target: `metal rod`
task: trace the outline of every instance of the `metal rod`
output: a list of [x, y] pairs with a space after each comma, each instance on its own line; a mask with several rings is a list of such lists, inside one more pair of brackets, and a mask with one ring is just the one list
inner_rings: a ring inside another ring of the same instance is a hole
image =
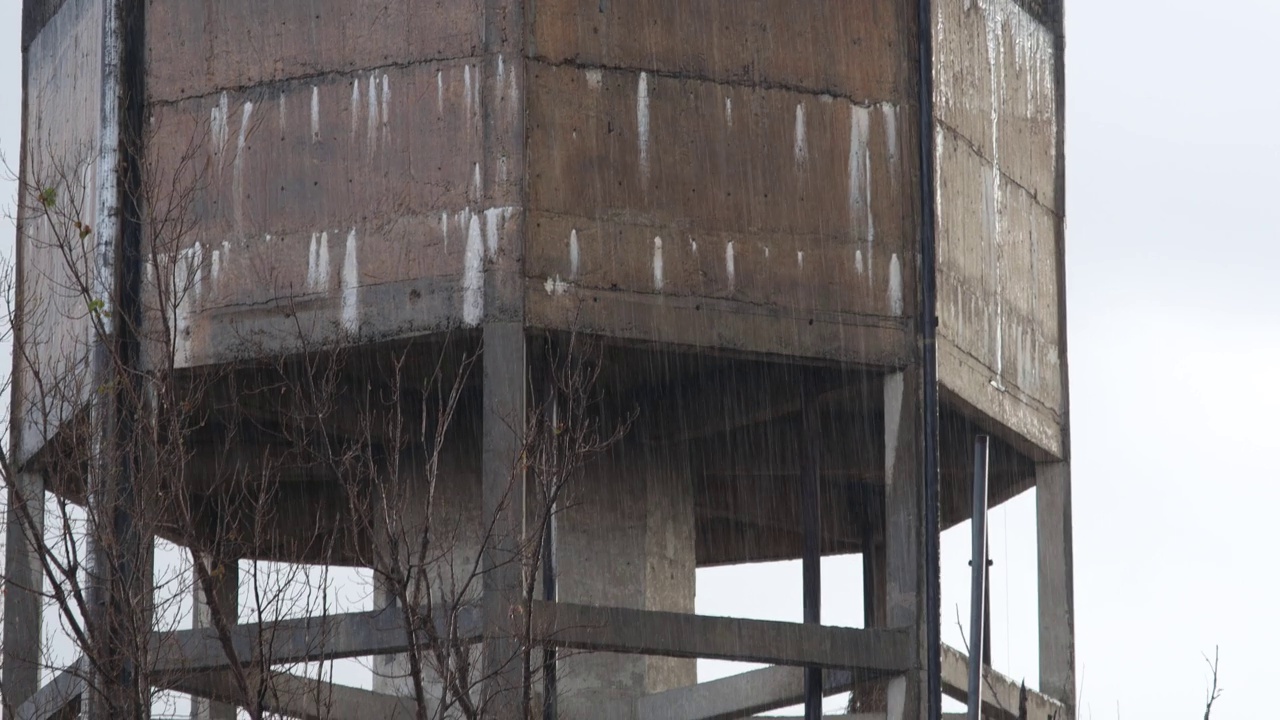
[[864, 623], [865, 628], [878, 627], [877, 613], [880, 602], [877, 596], [877, 579], [879, 575], [879, 570], [877, 562], [874, 531], [869, 521], [864, 521], [862, 532], [863, 597]]
[[[556, 720], [558, 714], [557, 703], [558, 684], [557, 671], [557, 649], [549, 644], [544, 647], [544, 665], [543, 669], [544, 681], [543, 714], [544, 720]], [[555, 557], [554, 526], [555, 521], [554, 512], [546, 525], [543, 540], [543, 599], [553, 603], [557, 598]]]
[[974, 445], [974, 466], [972, 492], [972, 510], [971, 611], [968, 692], [968, 720], [981, 720], [982, 685], [986, 632], [985, 625], [986, 611], [987, 547], [988, 473], [989, 436], [977, 435]]
[[924, 554], [925, 577], [924, 600], [926, 694], [925, 705], [928, 720], [942, 720], [941, 665], [940, 515], [937, 354], [936, 349], [937, 312], [936, 263], [935, 141], [932, 30], [934, 23], [932, 0], [918, 0], [917, 10], [918, 134], [920, 161], [919, 189], [920, 195], [920, 289], [919, 330], [921, 336], [922, 394]]
[[[819, 482], [818, 453], [820, 438], [818, 428], [817, 409], [811, 396], [806, 396], [803, 414], [803, 435], [805, 446], [802, 453], [801, 486], [801, 504], [803, 535], [802, 573], [804, 622], [814, 624], [821, 623], [821, 580], [820, 573], [821, 551], [821, 491]], [[806, 668], [804, 677], [805, 711], [805, 720], [819, 720], [822, 716], [822, 672], [820, 668]]]
[[987, 535], [988, 558], [985, 565], [985, 579], [984, 618], [983, 652], [982, 659], [984, 666], [992, 667], [991, 614], [991, 568], [993, 563], [989, 556], [989, 531]]
[[[553, 602], [557, 600], [557, 575], [555, 534], [556, 508], [552, 503], [545, 525], [542, 541], [542, 590], [543, 600]], [[548, 643], [543, 650], [543, 671], [544, 683], [543, 706], [543, 720], [556, 720], [558, 713], [557, 649]], [[548, 378], [550, 426], [553, 430], [559, 426], [559, 397], [554, 368], [550, 368]]]

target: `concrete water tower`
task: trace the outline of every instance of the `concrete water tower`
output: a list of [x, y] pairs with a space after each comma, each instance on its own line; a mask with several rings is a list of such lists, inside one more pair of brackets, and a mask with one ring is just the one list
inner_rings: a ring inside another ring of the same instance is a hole
[[[608, 412], [636, 412], [634, 430], [584, 469], [586, 492], [556, 521], [554, 596], [543, 605], [550, 643], [590, 652], [561, 659], [557, 714], [563, 718], [741, 717], [879, 678], [887, 693], [878, 712], [924, 719], [931, 693], [964, 694], [964, 655], [936, 647], [937, 531], [968, 518], [972, 435], [992, 434], [992, 504], [1037, 487], [1041, 685], [1030, 697], [1031, 718], [1074, 712], [1069, 441], [1064, 287], [1063, 52], [1061, 0], [632, 0], [315, 0], [311, 2], [25, 0], [23, 177], [82, 147], [160, 178], [197, 176], [183, 210], [189, 224], [174, 262], [190, 289], [175, 311], [174, 361], [184, 373], [234, 365], [237, 391], [252, 391], [255, 363], [356, 345], [347, 387], [378, 387], [392, 353], [425, 373], [445, 354], [483, 350], [441, 460], [441, 498], [466, 524], [497, 512], [522, 440], [509, 418], [522, 416], [547, 369], [543, 348], [578, 334], [601, 342], [600, 378]], [[807, 625], [694, 617], [695, 571], [699, 566], [803, 558]], [[354, 564], [362, 556], [331, 477], [301, 473], [278, 497], [280, 517], [297, 517], [257, 550], [259, 559]], [[40, 624], [29, 590], [40, 574], [11, 526], [5, 604], [5, 696], [13, 702], [38, 697], [31, 630]], [[867, 615], [862, 631], [820, 626], [818, 556], [862, 553]], [[31, 366], [17, 363], [14, 458], [27, 478], [66, 488], [39, 460], [64, 428], [31, 418], [38, 401]], [[57, 304], [55, 265], [29, 215], [20, 231], [21, 292]], [[110, 201], [130, 182], [101, 161], [86, 178], [101, 242], [127, 242]], [[80, 322], [51, 314], [21, 318], [32, 364], [55, 363]], [[752, 660], [774, 666], [740, 678], [697, 684], [694, 657]], [[512, 593], [520, 575], [498, 567], [475, 593], [485, 603]], [[193, 466], [214, 466], [226, 449], [192, 429]], [[409, 692], [389, 655], [370, 697]], [[993, 675], [994, 709], [1017, 707], [1017, 686]], [[246, 439], [245, 457], [281, 451], [267, 435]], [[158, 273], [136, 268], [143, 289]]]

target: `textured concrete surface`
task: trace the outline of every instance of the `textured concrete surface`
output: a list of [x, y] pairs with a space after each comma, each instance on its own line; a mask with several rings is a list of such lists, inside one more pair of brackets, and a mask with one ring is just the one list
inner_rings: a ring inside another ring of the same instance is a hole
[[[900, 365], [910, 352], [909, 319], [914, 311], [914, 126], [909, 113], [910, 65], [900, 53], [909, 30], [901, 4], [882, 0], [868, 4], [821, 3], [800, 13], [782, 4], [548, 3], [527, 14], [528, 57], [485, 51], [481, 3], [373, 3], [256, 9], [244, 3], [155, 4], [148, 18], [157, 175], [193, 175], [195, 225], [164, 269], [196, 286], [178, 310], [180, 364], [201, 364], [236, 354], [285, 347], [296, 320], [312, 339], [397, 337], [476, 323], [483, 314], [487, 270], [505, 253], [513, 254], [525, 278], [529, 325], [582, 328], [606, 335]], [[717, 52], [690, 52], [705, 27], [713, 27]], [[527, 135], [528, 169], [503, 144]], [[501, 187], [528, 187], [527, 205]]]
[[939, 267], [939, 378], [958, 403], [994, 420], [1043, 453], [1059, 456], [1063, 451], [1061, 425], [1063, 412], [1059, 274], [1058, 135], [1060, 89], [1056, 84], [1054, 35], [1012, 0], [940, 0], [935, 4], [936, 154]]
[[[150, 308], [173, 316], [180, 366], [354, 338], [371, 340], [418, 335], [481, 322], [486, 300], [510, 293], [530, 326], [583, 329], [618, 338], [902, 367], [914, 352], [917, 175], [911, 8], [900, 2], [787, 4], [778, 2], [680, 4], [670, 0], [624, 3], [555, 0], [511, 18], [480, 2], [320, 2], [306, 6], [205, 2], [148, 5], [149, 182], [157, 188], [190, 187], [187, 232], [152, 237], [150, 278], [183, 288], [170, 308]], [[942, 384], [961, 408], [991, 418], [1040, 454], [1061, 453], [1058, 303], [1057, 112], [1052, 35], [1012, 0], [936, 3], [941, 363]], [[91, 0], [63, 4], [31, 2], [28, 16], [49, 19], [32, 39], [27, 115], [71, 125], [29, 127], [28, 146], [44, 135], [93, 137], [92, 92], [93, 23], [74, 23], [98, 6]], [[83, 76], [49, 75], [74, 50]], [[31, 333], [71, 333], [65, 323]], [[44, 262], [29, 251], [30, 278]]]
[[[678, 456], [641, 456], [637, 447], [620, 446], [586, 468], [576, 491], [568, 496], [566, 508], [557, 525], [557, 599], [562, 602], [690, 613], [694, 610], [695, 561], [693, 492], [688, 467]], [[636, 700], [643, 695], [696, 683], [696, 660], [627, 654], [593, 653], [584, 655], [569, 655], [560, 661], [561, 717], [568, 720], [602, 717], [631, 718]]]
[[[18, 330], [23, 351], [14, 356], [14, 396], [18, 409], [17, 460], [25, 460], [52, 435], [71, 410], [69, 403], [87, 388], [76, 389], [72, 376], [82, 382], [90, 329], [84, 296], [75, 290], [78, 280], [88, 280], [90, 246], [65, 246], [58, 238], [79, 238], [71, 222], [77, 219], [97, 228], [97, 162], [102, 80], [102, 48], [101, 3], [97, 0], [70, 0], [59, 5], [45, 3], [31, 9], [31, 15], [47, 18], [42, 31], [29, 39], [23, 102], [24, 151], [20, 168], [22, 186], [29, 188], [19, 200], [19, 237]], [[49, 220], [38, 191], [50, 187], [55, 191]], [[60, 391], [38, 395], [35, 389], [37, 376], [45, 383], [54, 383]], [[69, 254], [81, 268], [78, 273], [71, 272], [65, 259]]]
[[909, 353], [908, 319], [914, 311], [915, 186], [910, 179], [915, 135], [909, 111], [909, 62], [894, 50], [907, 42], [910, 15], [900, 3], [678, 3], [666, 1], [603, 4], [563, 0], [538, 5], [530, 70], [530, 227], [527, 266], [531, 323], [561, 326], [574, 318], [586, 328], [622, 337], [896, 365]]

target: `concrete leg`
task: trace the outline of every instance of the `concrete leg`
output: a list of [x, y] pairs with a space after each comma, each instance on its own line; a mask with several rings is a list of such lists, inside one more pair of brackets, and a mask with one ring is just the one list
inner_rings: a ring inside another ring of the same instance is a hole
[[[653, 448], [626, 441], [587, 467], [581, 479], [572, 488], [558, 526], [558, 596], [564, 602], [693, 613], [695, 572], [693, 492], [685, 455], [680, 448]], [[559, 720], [586, 720], [590, 718], [633, 719], [637, 697], [696, 683], [696, 660], [607, 653], [570, 654], [559, 661]]]
[[42, 535], [44, 524], [44, 487], [42, 478], [35, 474], [21, 473], [15, 479], [15, 487], [9, 490], [6, 533], [5, 570], [3, 583], [4, 599], [4, 657], [1, 695], [6, 705], [19, 706], [33, 695], [39, 688], [41, 637], [41, 605], [40, 596], [43, 586], [43, 574], [39, 561], [37, 546], [41, 538], [33, 538], [22, 518], [20, 503], [25, 504], [25, 509], [35, 523], [35, 532]]
[[486, 546], [483, 562], [483, 591], [488, 635], [483, 649], [484, 689], [485, 704], [496, 720], [514, 719], [520, 716], [522, 672], [520, 653], [521, 614], [514, 609], [518, 602], [522, 575], [521, 558], [525, 512], [525, 477], [519, 462], [523, 451], [526, 414], [527, 360], [526, 339], [521, 322], [493, 321], [485, 324], [483, 340], [483, 399], [481, 469], [482, 513], [486, 523], [492, 521], [493, 534]]
[[[920, 375], [910, 369], [886, 376], [884, 381], [885, 417], [885, 571], [886, 575], [885, 616], [889, 627], [912, 629], [920, 653], [917, 667], [923, 668], [929, 649], [925, 647], [923, 594], [924, 596], [922, 478], [919, 461]], [[926, 696], [926, 679], [923, 672], [916, 670], [907, 674], [902, 699], [903, 719], [924, 718], [927, 711]]]
[[1064, 703], [1073, 715], [1075, 710], [1074, 613], [1071, 483], [1070, 464], [1066, 462], [1041, 463], [1037, 467], [1037, 505], [1040, 691]]
[[[212, 559], [202, 558], [198, 561], [203, 563], [215, 580], [216, 602], [231, 623], [238, 620], [239, 568], [235, 561], [214, 565]], [[235, 720], [237, 713], [235, 706], [202, 698], [192, 697], [191, 716], [193, 720]], [[193, 606], [193, 624], [195, 628], [208, 627], [212, 625], [212, 607], [197, 577], [195, 584]]]
[[[884, 543], [875, 539], [875, 533], [869, 529], [864, 533], [862, 559], [864, 618], [864, 628], [886, 628], [886, 617], [885, 600], [886, 596], [885, 547]], [[852, 713], [860, 712], [865, 713], [886, 711], [889, 678], [863, 679], [854, 675], [848, 710]]]
[[[483, 534], [480, 510], [479, 444], [471, 442], [464, 428], [453, 428], [455, 440], [447, 443], [438, 466], [433, 495], [424, 462], [425, 456], [418, 448], [405, 452], [391, 475], [391, 468], [384, 469], [383, 487], [388, 496], [377, 501], [387, 503], [386, 511], [375, 509], [374, 541], [377, 545], [376, 559], [415, 575], [423, 573], [435, 607], [446, 607], [456, 602], [474, 602], [480, 599], [479, 581], [472, 577]], [[412, 698], [414, 690], [410, 659], [407, 653], [374, 657], [373, 691]], [[423, 683], [431, 717], [436, 717], [435, 704], [445, 697], [445, 689], [429, 652], [423, 652]], [[428, 502], [432, 503], [432, 538], [437, 549], [428, 556], [426, 568], [418, 566], [416, 553], [428, 512]], [[375, 573], [374, 606], [399, 613], [395, 598], [382, 581], [383, 574]], [[400, 549], [400, 556], [392, 557], [390, 548], [393, 538]]]

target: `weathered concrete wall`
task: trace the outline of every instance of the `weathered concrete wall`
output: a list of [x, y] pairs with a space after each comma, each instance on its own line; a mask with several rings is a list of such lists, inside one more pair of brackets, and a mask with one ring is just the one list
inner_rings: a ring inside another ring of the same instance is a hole
[[[96, 234], [82, 239], [72, 224], [76, 219], [97, 228], [98, 145], [102, 80], [102, 6], [100, 0], [68, 0], [60, 5], [34, 4], [26, 9], [33, 19], [24, 80], [24, 146], [21, 169], [19, 268], [19, 328], [22, 350], [14, 357], [19, 462], [35, 452], [55, 430], [88, 386], [87, 368], [90, 334], [87, 297], [76, 289], [91, 277], [91, 260]], [[45, 187], [53, 189], [52, 207], [46, 210], [38, 192]], [[50, 389], [43, 394], [35, 390], [37, 376]]]
[[[677, 452], [659, 453], [634, 441], [624, 441], [605, 457], [590, 464], [571, 491], [557, 525], [558, 599], [563, 602], [692, 613], [694, 609], [695, 575], [695, 549], [693, 485], [687, 459]], [[572, 654], [559, 662], [560, 717], [566, 720], [633, 717], [635, 700], [643, 695], [696, 683], [696, 660], [609, 653]]]
[[1013, 0], [941, 0], [935, 4], [935, 83], [939, 270], [939, 378], [954, 398], [999, 422], [1046, 453], [1061, 454], [1062, 380], [1061, 376], [1058, 269], [1060, 219], [1057, 199], [1058, 123], [1054, 36]]
[[154, 182], [194, 188], [187, 206], [194, 223], [183, 238], [162, 237], [163, 253], [179, 287], [190, 287], [172, 312], [179, 327], [179, 364], [205, 363], [231, 354], [285, 348], [301, 332], [313, 341], [344, 335], [372, 339], [426, 332], [479, 319], [484, 264], [506, 240], [506, 224], [517, 210], [504, 195], [514, 181], [494, 147], [519, 126], [513, 109], [520, 93], [518, 65], [500, 56], [481, 56], [481, 2], [281, 3], [209, 2], [153, 3], [148, 19], [150, 95], [153, 121]]
[[22, 48], [26, 49], [49, 21], [54, 17], [67, 0], [22, 0]]
[[[605, 3], [565, 0], [525, 5], [529, 58], [483, 55], [486, 9], [481, 2], [271, 4], [209, 1], [149, 6], [149, 89], [153, 119], [154, 183], [184, 176], [194, 223], [184, 238], [167, 237], [157, 277], [172, 278], [181, 300], [166, 310], [177, 327], [180, 365], [289, 346], [287, 337], [379, 339], [474, 324], [483, 316], [486, 270], [503, 248], [522, 247], [528, 322], [536, 326], [577, 328], [629, 338], [899, 365], [910, 355], [915, 291], [915, 153], [909, 8], [892, 0], [804, 5], [779, 2]], [[502, 148], [528, 148], [528, 168]]]
[[892, 363], [907, 355], [909, 319], [914, 311], [914, 125], [909, 111], [908, 8], [898, 2], [648, 2], [610, 3], [558, 0], [537, 4], [529, 85], [530, 222], [526, 267], [530, 323], [561, 327], [574, 323], [611, 336]]

